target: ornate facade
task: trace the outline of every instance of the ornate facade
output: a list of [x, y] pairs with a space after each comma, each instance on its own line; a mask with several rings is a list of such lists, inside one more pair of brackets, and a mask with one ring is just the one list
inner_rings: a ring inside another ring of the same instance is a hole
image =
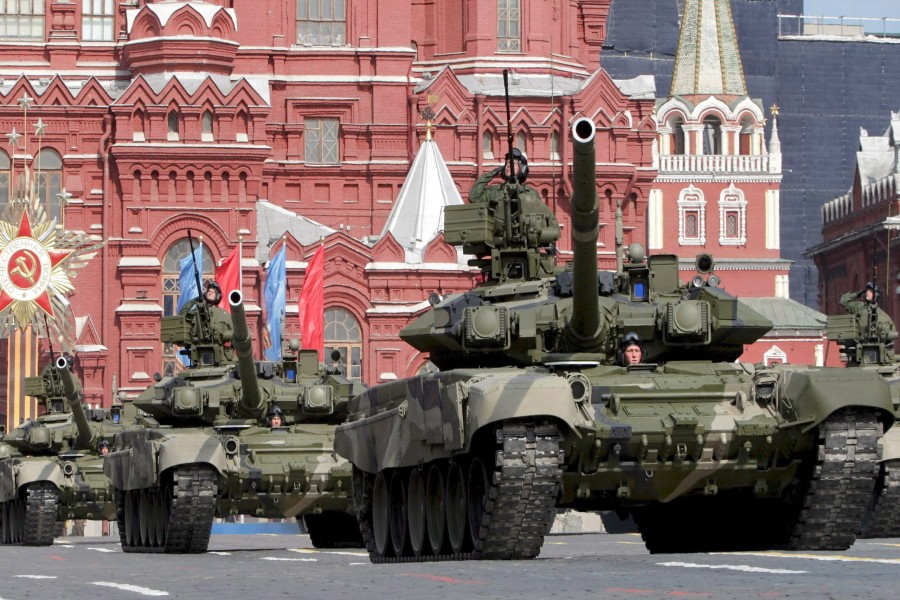
[[[76, 365], [90, 403], [109, 403], [114, 382], [127, 395], [144, 389], [155, 372], [174, 367], [173, 349], [159, 343], [159, 317], [173, 312], [178, 293], [178, 259], [188, 253], [188, 231], [205, 245], [204, 276], [211, 277], [215, 264], [241, 243], [243, 288], [254, 337], [260, 339], [264, 265], [283, 239], [288, 248], [288, 301], [286, 337], [298, 334], [297, 302], [308, 256], [323, 242], [326, 247], [326, 345], [343, 349], [352, 375], [370, 383], [406, 376], [425, 364], [396, 334], [432, 292], [444, 294], [469, 287], [472, 273], [431, 223], [427, 239], [397, 239], [398, 210], [425, 215], [433, 195], [412, 203], [398, 202], [414, 161], [426, 146], [426, 114], [431, 117], [440, 161], [463, 197], [478, 174], [500, 163], [509, 138], [528, 155], [532, 184], [568, 226], [570, 121], [583, 113], [598, 123], [598, 179], [602, 198], [601, 267], [614, 265], [612, 219], [616, 201], [624, 201], [628, 242], [646, 239], [646, 207], [656, 172], [652, 157], [656, 130], [652, 77], [614, 82], [598, 65], [610, 0], [407, 2], [395, 0], [289, 0], [182, 2], [127, 0], [76, 3], [38, 0], [0, 15], [0, 126], [5, 132], [24, 125], [17, 101], [24, 93], [36, 99], [28, 116], [47, 124], [41, 148], [0, 153], [0, 199], [9, 198], [10, 178], [25, 162], [41, 175], [46, 206], [69, 229], [81, 230], [107, 240], [101, 252], [80, 274], [71, 303], [79, 334]], [[508, 131], [501, 72], [510, 69], [511, 114]], [[564, 231], [561, 256], [570, 248]]]

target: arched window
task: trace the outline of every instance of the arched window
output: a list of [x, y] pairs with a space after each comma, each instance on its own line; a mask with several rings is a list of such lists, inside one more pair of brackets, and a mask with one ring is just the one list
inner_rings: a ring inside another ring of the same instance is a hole
[[336, 349], [340, 351], [342, 360], [347, 370], [347, 377], [356, 381], [361, 381], [363, 376], [361, 359], [362, 351], [362, 336], [360, 327], [358, 322], [350, 312], [342, 308], [330, 308], [325, 310], [325, 325], [324, 334], [325, 356], [327, 360], [332, 351]]
[[0, 150], [0, 215], [2, 215], [5, 210], [10, 198], [10, 178], [11, 162], [9, 156], [2, 150]]
[[177, 111], [172, 110], [168, 113], [167, 120], [167, 126], [168, 130], [167, 137], [168, 141], [179, 141], [179, 117]]
[[482, 152], [483, 158], [488, 159], [495, 159], [494, 151], [493, 136], [490, 131], [485, 131], [482, 136]]
[[553, 131], [550, 136], [550, 153], [549, 158], [552, 160], [560, 160], [559, 147], [559, 138], [557, 132]]
[[705, 231], [705, 208], [706, 202], [702, 191], [692, 184], [687, 188], [683, 189], [680, 193], [677, 203], [679, 211], [679, 245], [702, 245], [706, 244]]
[[753, 121], [748, 115], [741, 120], [741, 126], [739, 142], [739, 154], [744, 155], [748, 155], [752, 154], [752, 138], [754, 131]]
[[747, 203], [743, 191], [735, 187], [733, 183], [721, 192], [719, 203], [720, 232], [719, 241], [723, 245], [746, 245], [746, 209]]
[[[190, 242], [186, 237], [172, 244], [164, 256], [162, 270], [162, 294], [163, 316], [171, 316], [175, 314], [181, 290], [180, 285], [180, 261], [190, 255]], [[183, 366], [176, 353], [178, 349], [174, 344], [163, 344], [162, 372], [167, 376], [171, 376]], [[212, 278], [214, 271], [213, 257], [204, 244], [202, 271], [200, 275], [202, 281]], [[194, 238], [193, 242], [195, 250], [200, 243], [198, 239]]]
[[526, 134], [523, 132], [518, 132], [515, 139], [515, 148], [519, 149], [522, 154], [527, 158], [526, 138]]
[[717, 117], [713, 116], [709, 116], [704, 119], [703, 142], [703, 155], [722, 155], [722, 141], [721, 120]]
[[63, 211], [62, 206], [63, 201], [60, 197], [62, 192], [63, 166], [59, 153], [51, 149], [43, 149], [37, 155], [34, 165], [38, 196], [43, 203], [49, 217], [56, 220], [58, 224], [62, 224]]
[[685, 142], [684, 121], [680, 116], [676, 116], [670, 121], [671, 135], [672, 136], [670, 153], [674, 155], [681, 155], [685, 154]]
[[202, 128], [201, 135], [201, 141], [214, 141], [213, 130], [213, 115], [211, 111], [207, 110], [202, 114], [201, 123]]

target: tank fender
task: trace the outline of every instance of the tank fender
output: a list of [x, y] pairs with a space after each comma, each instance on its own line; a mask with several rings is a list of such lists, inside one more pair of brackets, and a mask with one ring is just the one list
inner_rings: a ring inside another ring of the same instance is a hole
[[890, 428], [879, 441], [881, 446], [881, 451], [879, 455], [879, 461], [900, 459], [900, 425], [896, 425]]
[[563, 423], [572, 431], [577, 432], [576, 423], [581, 421], [577, 404], [574, 400], [569, 383], [566, 378], [546, 373], [526, 372], [528, 373], [498, 373], [476, 378], [468, 382], [468, 398], [466, 422], [466, 448], [477, 430], [494, 423], [506, 420], [533, 417], [542, 417], [553, 418]]
[[893, 423], [893, 409], [890, 388], [883, 378], [875, 372], [860, 369], [826, 368], [793, 371], [786, 367], [779, 382], [778, 405], [781, 416], [791, 424], [801, 424], [803, 431], [808, 431], [820, 424], [833, 413], [843, 408], [856, 407], [874, 408], [881, 411], [886, 427]]
[[338, 426], [335, 435], [335, 452], [369, 474], [383, 469], [411, 466], [450, 456], [467, 448], [477, 430], [498, 421], [531, 417], [556, 418], [573, 428], [579, 415], [567, 379], [546, 373], [512, 371], [474, 375], [449, 371], [426, 377], [416, 377], [374, 387], [352, 401], [360, 418]]
[[62, 487], [64, 483], [64, 476], [58, 462], [54, 459], [32, 461], [32, 460], [20, 462], [17, 466], [16, 481], [15, 485], [17, 493], [24, 485], [31, 483], [47, 481], [54, 484], [58, 489]]
[[17, 459], [8, 458], [0, 461], [0, 502], [4, 502], [15, 499], [17, 493], [17, 489], [15, 485], [15, 476]]
[[158, 480], [157, 458], [162, 438], [155, 435], [154, 431], [148, 430], [142, 435], [130, 432], [126, 439], [124, 435], [125, 447], [106, 455], [104, 459], [103, 472], [109, 479], [114, 488], [121, 490], [132, 490], [153, 487]]
[[207, 464], [216, 469], [219, 475], [223, 474], [227, 461], [223, 446], [219, 439], [213, 436], [201, 434], [180, 434], [165, 438], [159, 445], [158, 462], [158, 473], [163, 473], [172, 468], [187, 464]]

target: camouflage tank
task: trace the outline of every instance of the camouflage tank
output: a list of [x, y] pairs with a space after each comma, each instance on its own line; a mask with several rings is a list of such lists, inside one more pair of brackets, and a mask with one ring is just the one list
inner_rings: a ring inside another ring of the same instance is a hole
[[43, 405], [45, 413], [33, 420], [27, 421], [4, 438], [0, 448], [0, 499], [2, 514], [0, 521], [0, 544], [51, 545], [59, 529], [58, 524], [68, 519], [102, 520], [115, 518], [115, 507], [109, 482], [104, 473], [99, 448], [123, 428], [125, 406], [115, 405], [109, 409], [84, 409], [82, 401], [81, 384], [71, 372], [68, 359], [60, 357], [54, 365], [45, 367], [40, 376], [25, 378], [25, 393], [38, 399]]
[[[896, 417], [900, 417], [900, 363], [894, 353], [893, 344], [899, 335], [890, 317], [877, 306], [877, 296], [868, 302], [853, 299], [858, 294], [850, 293], [841, 298], [852, 314], [827, 316], [827, 337], [838, 344], [849, 368], [859, 368], [877, 373], [890, 385]], [[874, 493], [863, 521], [860, 538], [883, 538], [900, 536], [900, 427], [895, 425], [889, 429], [879, 441], [878, 472]], [[873, 294], [878, 292], [873, 284]]]
[[[597, 251], [599, 211], [595, 183], [594, 124], [583, 117], [574, 123], [572, 234], [574, 260], [569, 270], [554, 267], [553, 244], [560, 230], [533, 190], [511, 177], [490, 201], [444, 209], [445, 239], [476, 258], [469, 263], [481, 267], [484, 282], [470, 291], [441, 299], [402, 330], [401, 337], [429, 357], [441, 371], [375, 386], [351, 400], [349, 420], [337, 429], [335, 449], [353, 464], [353, 488], [360, 526], [372, 561], [467, 559], [526, 559], [536, 557], [559, 507], [633, 515], [650, 552], [702, 551], [746, 548], [845, 549], [853, 543], [875, 482], [876, 441], [895, 418], [888, 385], [875, 373], [834, 369], [736, 363], [744, 348], [770, 330], [772, 323], [718, 287], [711, 256], [701, 255], [691, 284], [681, 284], [676, 256], [659, 254], [644, 260], [642, 247], [633, 243], [616, 273], [598, 272]], [[641, 364], [621, 365], [627, 334], [639, 336], [644, 352]]]
[[[352, 506], [351, 466], [332, 452], [335, 425], [346, 418], [348, 399], [365, 388], [343, 377], [341, 365], [320, 366], [316, 351], [298, 351], [299, 343], [292, 341], [280, 362], [254, 361], [241, 292], [230, 292], [231, 318], [226, 327], [221, 315], [200, 310], [162, 319], [161, 341], [188, 346], [192, 364], [172, 377], [156, 377], [157, 382], [132, 401], [146, 416], [141, 429], [128, 430], [116, 437], [114, 451], [106, 458], [105, 471], [115, 489], [119, 523], [125, 552], [206, 552], [214, 518], [244, 515], [266, 518], [302, 518], [315, 546], [362, 545]], [[277, 407], [285, 421], [282, 427], [266, 425], [267, 414]]]

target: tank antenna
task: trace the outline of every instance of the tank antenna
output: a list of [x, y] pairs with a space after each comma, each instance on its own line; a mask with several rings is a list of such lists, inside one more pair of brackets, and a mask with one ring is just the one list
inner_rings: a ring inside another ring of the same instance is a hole
[[513, 154], [514, 140], [511, 124], [511, 117], [510, 100], [508, 80], [508, 70], [504, 68], [503, 73], [505, 103], [506, 107], [507, 123], [508, 151], [507, 159], [509, 164], [509, 170], [510, 174], [508, 182], [513, 183], [516, 181], [515, 176], [515, 163]]

